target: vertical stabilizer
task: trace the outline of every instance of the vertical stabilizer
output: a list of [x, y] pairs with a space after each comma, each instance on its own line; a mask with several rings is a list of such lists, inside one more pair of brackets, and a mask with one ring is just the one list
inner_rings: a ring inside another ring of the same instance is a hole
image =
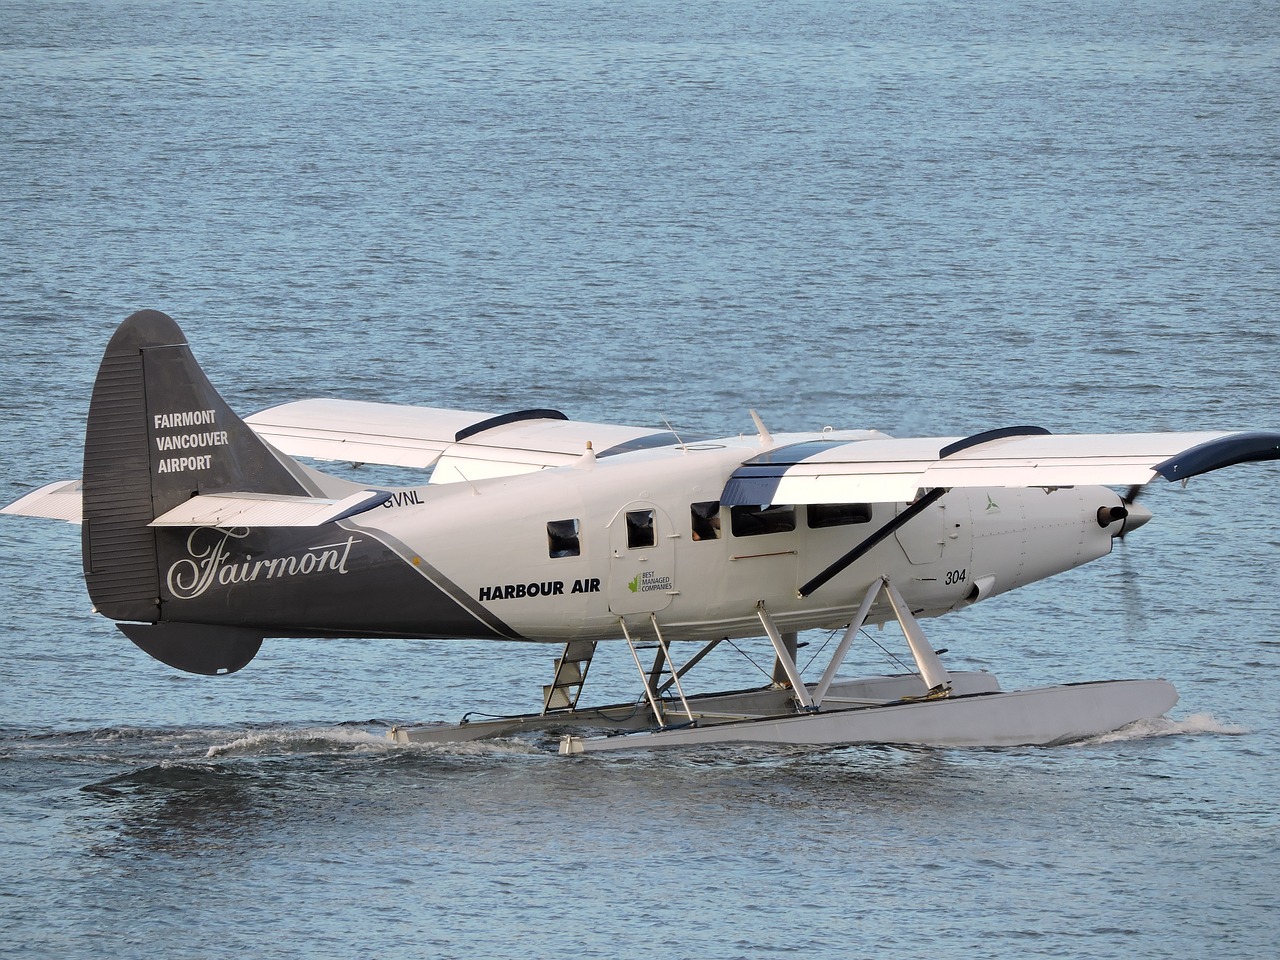
[[[101, 364], [90, 404], [83, 473], [83, 550], [86, 585], [99, 612], [114, 620], [136, 645], [163, 663], [197, 674], [234, 673], [254, 658], [265, 636], [443, 636], [516, 638], [517, 634], [403, 544], [371, 523], [356, 524], [342, 512], [306, 523], [244, 523], [225, 527], [205, 508], [222, 496], [317, 498], [325, 510], [343, 505], [324, 498], [321, 477], [269, 446], [229, 408], [201, 371], [176, 323], [163, 313], [144, 311], [130, 316], [112, 337]], [[198, 494], [206, 503], [177, 511]], [[150, 525], [168, 513], [168, 522]]]
[[303, 484], [301, 471], [268, 448], [224, 402], [197, 364], [178, 325], [164, 313], [143, 310], [127, 318], [109, 342], [93, 388], [85, 440], [82, 543], [85, 574], [89, 594], [99, 612], [115, 620], [154, 622], [160, 619], [161, 590], [156, 531], [147, 525], [157, 516], [199, 493], [236, 491], [296, 495], [313, 493]]

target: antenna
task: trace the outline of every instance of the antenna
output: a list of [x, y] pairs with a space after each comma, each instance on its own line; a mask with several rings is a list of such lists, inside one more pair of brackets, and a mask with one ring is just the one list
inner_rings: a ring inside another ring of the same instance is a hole
[[671, 433], [676, 437], [679, 448], [687, 451], [687, 447], [676, 430], [664, 415], [661, 419]]
[[481, 496], [480, 491], [470, 479], [465, 476], [459, 468], [455, 466], [454, 469], [462, 479], [464, 481], [471, 487], [474, 496]]
[[774, 441], [772, 436], [760, 417], [753, 408], [749, 412], [757, 428], [762, 445], [766, 446], [772, 445]]

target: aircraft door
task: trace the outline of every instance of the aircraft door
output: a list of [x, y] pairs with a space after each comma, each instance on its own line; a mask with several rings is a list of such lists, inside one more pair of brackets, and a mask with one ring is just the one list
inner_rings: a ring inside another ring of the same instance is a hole
[[620, 616], [661, 611], [668, 606], [677, 591], [675, 571], [675, 533], [669, 517], [654, 504], [638, 501], [629, 504], [617, 513], [609, 525], [609, 536], [611, 553], [608, 595], [611, 612]]
[[[986, 571], [972, 570], [972, 537], [971, 504], [968, 492], [961, 490], [951, 492], [899, 528], [895, 537], [913, 568], [913, 602], [927, 607], [949, 608], [964, 597]], [[898, 509], [899, 514], [906, 506], [900, 505]]]
[[[946, 510], [943, 501], [931, 505], [920, 514], [908, 521], [896, 531], [896, 538], [907, 558], [914, 565], [928, 564], [941, 560], [947, 540]], [[900, 514], [907, 509], [908, 504], [899, 504], [896, 511]]]

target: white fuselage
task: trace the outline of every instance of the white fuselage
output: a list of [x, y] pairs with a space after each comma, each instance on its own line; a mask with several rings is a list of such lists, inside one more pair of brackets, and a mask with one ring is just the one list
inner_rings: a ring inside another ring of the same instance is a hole
[[[1098, 507], [1119, 505], [1119, 496], [1105, 487], [956, 489], [947, 494], [809, 596], [802, 598], [798, 589], [901, 512], [907, 504], [884, 503], [823, 507], [715, 508], [730, 473], [761, 447], [757, 438], [742, 438], [622, 454], [516, 476], [426, 486], [348, 522], [356, 528], [389, 533], [425, 571], [435, 571], [522, 636], [533, 640], [606, 639], [621, 637], [620, 617], [630, 626], [655, 619], [668, 638], [689, 640], [761, 634], [760, 605], [782, 631], [793, 631], [846, 624], [872, 581], [888, 576], [919, 616], [935, 616], [1107, 555], [1115, 530], [1098, 524]], [[872, 623], [888, 617], [888, 606], [872, 610]]]

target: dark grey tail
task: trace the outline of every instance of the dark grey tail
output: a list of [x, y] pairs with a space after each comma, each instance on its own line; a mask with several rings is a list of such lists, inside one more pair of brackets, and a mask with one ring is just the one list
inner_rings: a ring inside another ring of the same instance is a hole
[[[161, 620], [161, 577], [156, 530], [147, 524], [197, 493], [252, 492], [293, 495], [309, 495], [297, 466], [273, 451], [227, 406], [197, 364], [178, 325], [164, 313], [143, 310], [126, 319], [109, 342], [94, 385], [88, 418], [83, 469], [83, 563], [89, 594], [98, 611], [115, 620], [155, 623]], [[229, 649], [219, 654], [215, 637], [203, 636], [199, 661], [178, 664], [165, 655], [158, 629], [136, 628], [124, 630], [149, 653], [176, 666], [204, 673], [226, 673], [248, 662], [262, 637], [232, 629], [224, 635]], [[152, 634], [150, 645], [139, 638]]]

